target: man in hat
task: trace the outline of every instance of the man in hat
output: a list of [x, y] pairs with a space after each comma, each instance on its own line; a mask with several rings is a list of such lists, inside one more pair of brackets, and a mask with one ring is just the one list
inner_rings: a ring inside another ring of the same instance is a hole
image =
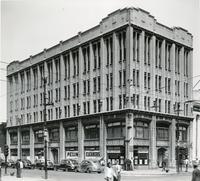
[[198, 168], [198, 164], [196, 163], [194, 163], [193, 166], [194, 169], [192, 173], [192, 181], [200, 181], [200, 170]]

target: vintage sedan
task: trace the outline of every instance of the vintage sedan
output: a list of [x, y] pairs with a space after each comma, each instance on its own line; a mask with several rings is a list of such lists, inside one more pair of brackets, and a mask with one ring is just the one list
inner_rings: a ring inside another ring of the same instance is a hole
[[79, 173], [80, 172], [84, 172], [88, 173], [95, 172], [99, 173], [103, 172], [103, 168], [100, 164], [99, 160], [83, 160], [80, 164], [78, 168]]
[[55, 166], [55, 170], [72, 171], [75, 171], [76, 173], [78, 165], [78, 164], [77, 160], [73, 159], [64, 159], [62, 160], [61, 160], [60, 164], [56, 165]]

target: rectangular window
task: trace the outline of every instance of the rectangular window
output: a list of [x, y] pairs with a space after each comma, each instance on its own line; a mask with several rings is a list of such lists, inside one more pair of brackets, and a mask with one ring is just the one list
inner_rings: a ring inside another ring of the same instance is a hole
[[123, 70], [123, 86], [126, 86], [126, 70]]
[[139, 83], [139, 79], [140, 81], [139, 76], [139, 70], [137, 70], [137, 86], [138, 88], [140, 84]]
[[96, 90], [97, 87], [96, 82], [96, 78], [97, 77], [93, 78], [93, 93], [97, 93], [96, 92], [97, 88]]
[[123, 72], [119, 71], [119, 84], [120, 88], [122, 85], [122, 73]]
[[87, 82], [88, 88], [88, 92], [87, 92], [89, 96], [90, 92], [90, 80], [88, 78]]
[[97, 111], [97, 109], [96, 100], [93, 100], [94, 113], [98, 112]]
[[111, 72], [110, 74], [110, 89], [114, 88], [113, 87], [113, 76]]

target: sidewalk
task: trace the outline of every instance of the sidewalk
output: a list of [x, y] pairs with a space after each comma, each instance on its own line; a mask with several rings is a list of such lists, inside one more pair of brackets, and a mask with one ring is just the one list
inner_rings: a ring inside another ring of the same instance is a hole
[[[16, 176], [3, 175], [2, 179], [0, 180], [3, 181], [44, 181], [47, 180], [42, 178], [38, 178], [28, 177], [16, 178]], [[46, 179], [49, 181], [53, 181], [56, 179], [54, 179], [48, 178], [50, 179]]]
[[193, 169], [191, 168], [188, 169], [188, 172], [185, 172], [185, 169], [182, 170], [184, 171], [177, 173], [175, 168], [170, 168], [168, 174], [166, 171], [162, 171], [162, 168], [158, 168], [156, 169], [146, 169], [142, 170], [136, 169], [132, 171], [127, 171], [123, 170], [121, 174], [123, 175], [121, 176], [147, 176], [162, 175], [167, 175], [182, 174], [191, 174], [191, 173]]

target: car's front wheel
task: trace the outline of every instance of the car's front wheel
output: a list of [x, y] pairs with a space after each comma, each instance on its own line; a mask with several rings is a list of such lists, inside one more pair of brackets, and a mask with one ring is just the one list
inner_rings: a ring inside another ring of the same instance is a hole
[[86, 172], [89, 173], [91, 173], [91, 170], [88, 168]]

